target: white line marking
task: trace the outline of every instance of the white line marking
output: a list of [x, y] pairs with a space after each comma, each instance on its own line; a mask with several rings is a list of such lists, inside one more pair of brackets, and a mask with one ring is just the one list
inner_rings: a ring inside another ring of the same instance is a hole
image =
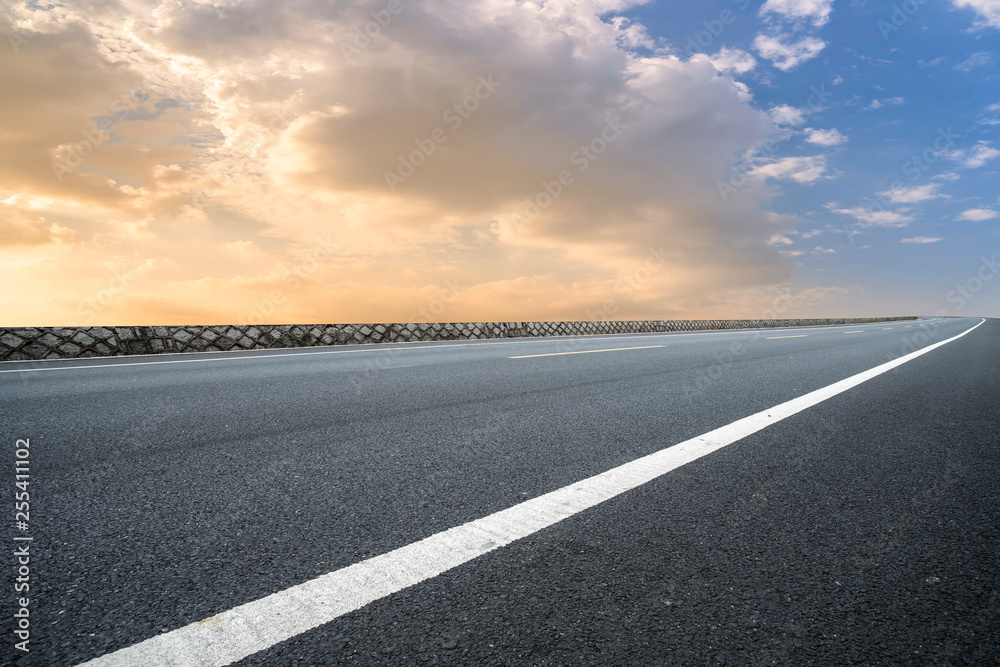
[[[349, 349], [324, 349], [330, 346], [315, 346], [322, 348], [318, 351], [305, 351], [270, 353], [260, 354], [265, 350], [212, 351], [200, 352], [127, 355], [112, 358], [133, 358], [191, 355], [198, 358], [184, 359], [171, 359], [160, 361], [93, 364], [86, 363], [70, 366], [57, 366], [45, 368], [16, 368], [0, 370], [0, 374], [8, 373], [44, 372], [100, 368], [214, 362], [287, 357], [361, 353], [366, 352], [384, 352], [395, 349], [441, 349], [487, 345], [559, 343], [608, 340], [615, 341], [634, 338], [679, 337], [721, 335], [758, 335], [762, 333], [781, 331], [827, 330], [860, 325], [813, 325], [808, 327], [717, 330], [709, 330], [694, 332], [652, 332], [640, 334], [601, 334], [587, 335], [484, 339], [466, 343], [456, 343], [452, 341], [401, 341], [389, 343], [346, 345]], [[0, 362], [4, 365], [17, 364], [76, 362], [85, 362], [95, 358], [80, 359], [16, 360]], [[202, 355], [231, 354], [236, 356], [207, 358]], [[874, 326], [879, 323], [871, 323], [863, 326]]]
[[808, 334], [802, 334], [800, 335], [779, 336], [773, 337], [768, 337], [767, 340], [783, 339], [787, 338], [808, 337]]
[[224, 666], [266, 649], [408, 587], [413, 586], [628, 491], [876, 377], [970, 333], [984, 321], [958, 335], [673, 446], [477, 520], [453, 528], [395, 550], [336, 571], [84, 663], [89, 667]]
[[512, 359], [517, 359], [541, 357], [558, 356], [604, 352], [634, 350], [656, 348], [662, 348], [666, 346], [662, 345], [652, 345], [647, 346], [590, 350], [563, 352], [513, 356], [507, 358]]
[[859, 330], [857, 331], [853, 331], [843, 332], [846, 334], [852, 334], [863, 333], [866, 331]]

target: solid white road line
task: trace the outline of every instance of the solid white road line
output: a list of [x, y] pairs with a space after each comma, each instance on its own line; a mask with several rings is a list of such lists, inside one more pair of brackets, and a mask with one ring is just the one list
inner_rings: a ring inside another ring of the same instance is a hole
[[[756, 335], [775, 331], [828, 330], [853, 326], [876, 326], [878, 322], [865, 325], [816, 325], [807, 327], [723, 330], [709, 330], [693, 332], [654, 332], [639, 334], [602, 334], [575, 336], [554, 336], [505, 339], [481, 339], [466, 343], [456, 343], [452, 341], [401, 341], [389, 343], [348, 345], [346, 349], [268, 353], [262, 354], [266, 350], [211, 351], [192, 353], [173, 353], [130, 355], [120, 355], [124, 358], [161, 357], [167, 355], [197, 355], [191, 359], [170, 359], [158, 361], [91, 364], [83, 363], [78, 365], [28, 368], [12, 368], [0, 370], [0, 374], [13, 373], [47, 372], [99, 368], [240, 361], [239, 360], [323, 355], [350, 354], [369, 352], [387, 352], [393, 350], [434, 349], [488, 345], [536, 343], [554, 343], [606, 341], [618, 341], [633, 338], [652, 338], [727, 335]], [[92, 357], [75, 359], [20, 360], [0, 362], [7, 365], [85, 361], [99, 358]], [[209, 357], [211, 354], [235, 354], [239, 356]], [[317, 346], [325, 349], [330, 346]]]
[[379, 556], [333, 572], [85, 663], [92, 667], [225, 666], [358, 609], [374, 601], [424, 581], [639, 486], [854, 387], [962, 337], [981, 325], [985, 320], [955, 337], [929, 346], [833, 384], [621, 466], [474, 521], [456, 527]]
[[666, 347], [663, 345], [651, 345], [647, 346], [603, 349], [550, 353], [514, 356], [508, 357], [510, 359], [519, 359], [541, 357], [560, 356], [606, 352], [623, 351]]

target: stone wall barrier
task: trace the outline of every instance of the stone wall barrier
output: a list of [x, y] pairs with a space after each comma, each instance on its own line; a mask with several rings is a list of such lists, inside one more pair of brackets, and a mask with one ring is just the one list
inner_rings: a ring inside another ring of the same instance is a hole
[[266, 349], [401, 342], [665, 332], [794, 327], [874, 323], [918, 319], [914, 317], [738, 320], [616, 321], [439, 323], [381, 324], [152, 326], [97, 327], [41, 327], [0, 328], [0, 361], [59, 359], [147, 354]]

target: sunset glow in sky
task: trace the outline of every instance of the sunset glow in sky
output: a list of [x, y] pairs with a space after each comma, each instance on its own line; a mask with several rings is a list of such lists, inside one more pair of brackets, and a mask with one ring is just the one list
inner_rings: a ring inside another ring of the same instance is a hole
[[995, 266], [1000, 227], [1000, 0], [726, 0], [693, 2], [620, 0], [373, 0], [82, 0], [70, 2], [3, 2], [0, 12], [0, 257], [3, 285], [0, 326], [736, 318], [763, 316], [1000, 315], [1000, 267]]

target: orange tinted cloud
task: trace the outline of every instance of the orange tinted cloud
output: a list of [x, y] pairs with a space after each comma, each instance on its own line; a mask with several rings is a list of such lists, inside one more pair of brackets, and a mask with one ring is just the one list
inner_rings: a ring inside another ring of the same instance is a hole
[[[774, 127], [740, 84], [706, 58], [683, 59], [656, 49], [640, 25], [600, 17], [636, 3], [589, 0], [547, 2], [437, 0], [404, 5], [365, 40], [358, 37], [385, 2], [228, 3], [217, 8], [191, 2], [82, 4], [39, 11], [19, 2], [2, 9], [4, 25], [30, 37], [15, 50], [0, 51], [0, 85], [15, 93], [0, 112], [6, 132], [0, 135], [0, 199], [31, 197], [42, 204], [0, 218], [10, 242], [0, 243], [6, 280], [27, 262], [46, 275], [4, 303], [4, 324], [227, 322], [261, 318], [276, 322], [408, 321], [416, 317], [449, 320], [698, 317], [752, 289], [766, 289], [790, 280], [792, 264], [767, 241], [794, 228], [795, 220], [768, 212], [766, 174], [749, 175], [733, 196], [721, 197], [716, 183], [732, 178], [729, 161], [764, 142]], [[133, 272], [113, 295], [107, 299], [108, 285], [120, 271]]]

